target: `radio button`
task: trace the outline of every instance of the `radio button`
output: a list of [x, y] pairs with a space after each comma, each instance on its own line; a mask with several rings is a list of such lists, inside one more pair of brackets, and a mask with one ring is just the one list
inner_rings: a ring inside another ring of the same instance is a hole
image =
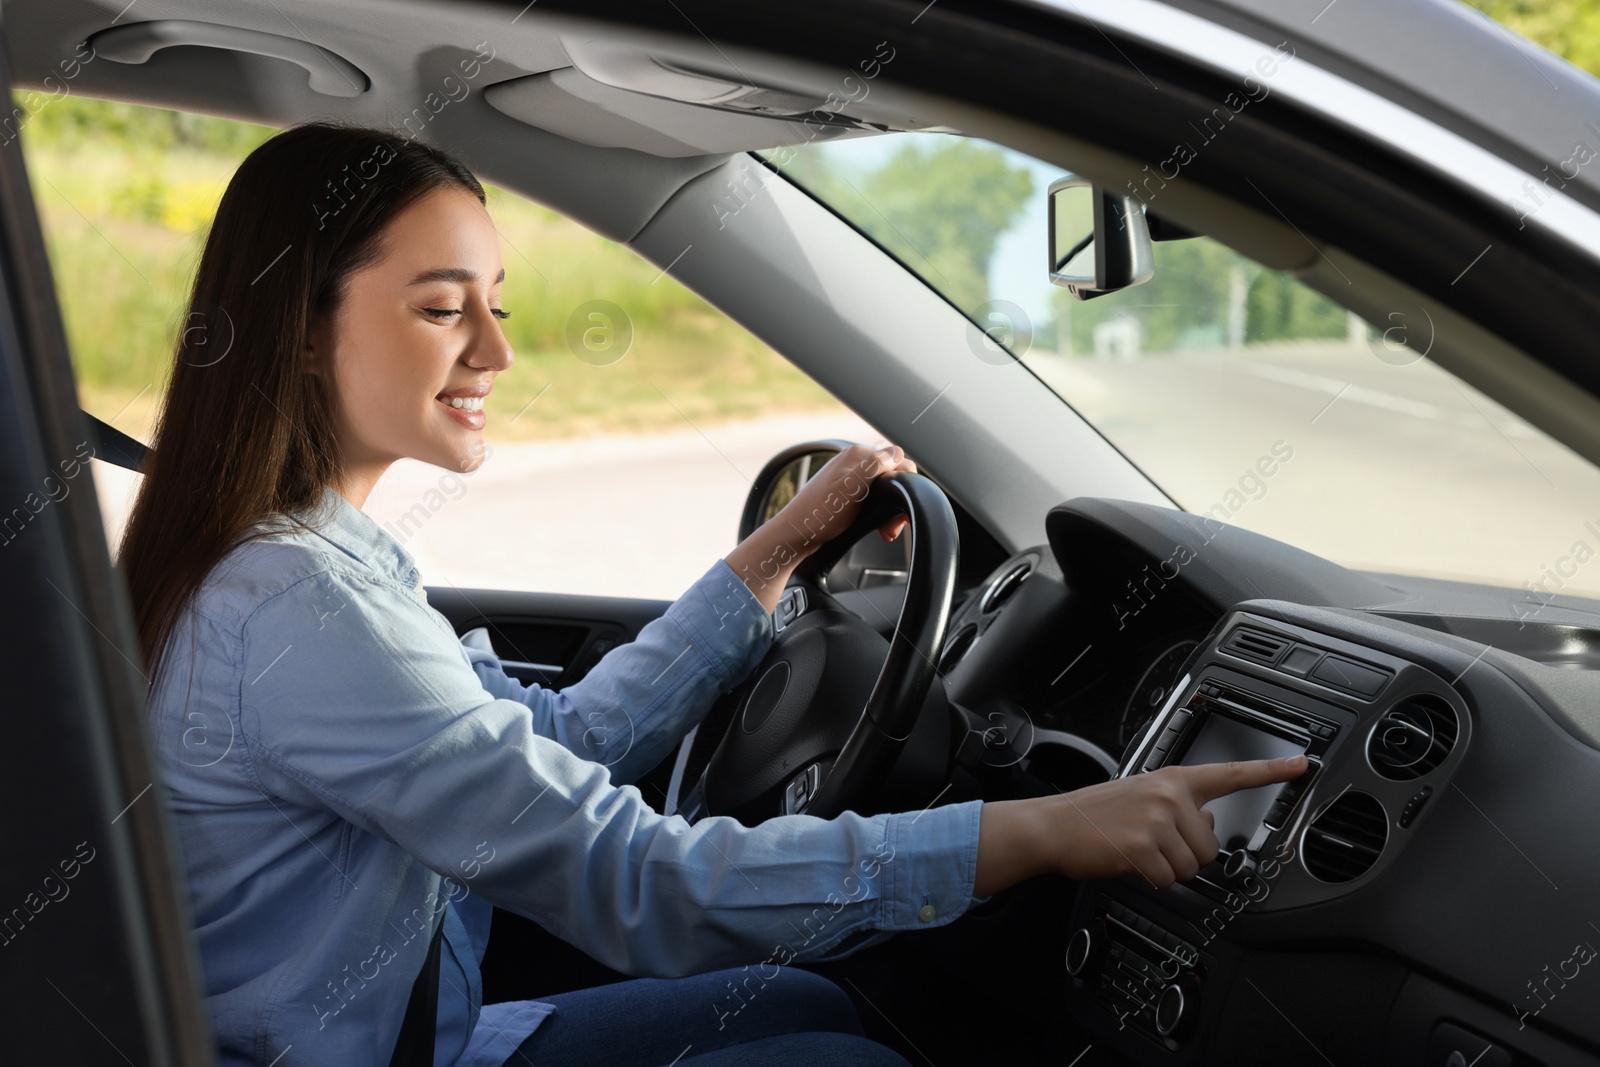
[[1192, 1028], [1198, 1012], [1198, 986], [1189, 981], [1179, 981], [1165, 987], [1155, 1005], [1154, 1016], [1155, 1029], [1160, 1036], [1177, 1041], [1183, 1040]]
[[1318, 662], [1323, 654], [1320, 650], [1303, 645], [1296, 645], [1283, 659], [1278, 665], [1278, 669], [1295, 676], [1304, 677]]
[[[1106, 952], [1106, 936], [1096, 924], [1080, 928], [1070, 937], [1065, 956], [1065, 968], [1072, 977], [1088, 978], [1098, 970]], [[1113, 943], [1113, 956], [1120, 956], [1119, 947]]]

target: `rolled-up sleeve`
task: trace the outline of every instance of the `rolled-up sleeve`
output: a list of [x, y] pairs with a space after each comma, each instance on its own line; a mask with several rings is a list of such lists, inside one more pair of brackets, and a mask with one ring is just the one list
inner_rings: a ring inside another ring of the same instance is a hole
[[[421, 602], [393, 584], [328, 570], [304, 579], [258, 606], [243, 627], [238, 715], [250, 762], [264, 789], [303, 803], [323, 805], [362, 829], [392, 841], [437, 873], [451, 877], [498, 906], [520, 913], [617, 970], [636, 975], [674, 976], [743, 963], [815, 959], [858, 931], [918, 929], [949, 923], [970, 905], [975, 881], [980, 801], [887, 815], [785, 816], [748, 829], [731, 818], [711, 817], [694, 824], [653, 811], [634, 786], [616, 784], [605, 766], [581, 757], [537, 728], [534, 702], [494, 697], [464, 660], [458, 643]], [[703, 658], [705, 675], [724, 686], [761, 651], [758, 641], [721, 656], [707, 632], [722, 603], [685, 608], [657, 619], [689, 641], [681, 656]], [[590, 698], [643, 712], [632, 683], [618, 690], [603, 677], [547, 698], [567, 698], [580, 722]], [[634, 652], [661, 665], [654, 684], [670, 685], [669, 643], [652, 639]], [[749, 625], [737, 609], [720, 617], [725, 625]]]
[[609, 651], [583, 679], [559, 691], [524, 683], [506, 674], [495, 654], [470, 647], [464, 650], [487, 693], [524, 704], [532, 711], [535, 733], [551, 738], [579, 756], [607, 766], [617, 782], [633, 782], [662, 760], [717, 699], [747, 676], [770, 647], [773, 635], [772, 619], [747, 585], [724, 560], [719, 560], [658, 618], [645, 625], [634, 640]]

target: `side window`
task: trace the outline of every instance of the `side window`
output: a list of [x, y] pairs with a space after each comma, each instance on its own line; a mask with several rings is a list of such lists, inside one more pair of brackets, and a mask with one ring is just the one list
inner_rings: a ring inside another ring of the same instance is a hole
[[[487, 399], [489, 460], [469, 475], [404, 460], [393, 467], [367, 501], [365, 511], [410, 552], [429, 584], [673, 599], [732, 546], [749, 483], [775, 451], [798, 441], [829, 436], [877, 442], [876, 432], [790, 363], [647, 261], [560, 215], [501, 189], [489, 188], [489, 208], [503, 239], [505, 330], [517, 356]], [[87, 99], [65, 98], [33, 109], [22, 134], [86, 411], [141, 440], [149, 441], [179, 330], [199, 330], [223, 349], [228, 323], [185, 322], [187, 294], [212, 214], [236, 165], [273, 130], [236, 122]], [[111, 545], [116, 547], [140, 477], [97, 460], [91, 465]]]
[[[262, 127], [71, 96], [57, 98], [38, 92], [18, 92], [13, 99], [32, 188], [44, 232], [75, 371], [80, 402], [86, 411], [141, 441], [148, 441], [165, 387], [188, 288], [205, 230], [233, 167], [273, 131]], [[109, 541], [115, 552], [140, 476], [97, 459], [79, 476], [97, 491]]]

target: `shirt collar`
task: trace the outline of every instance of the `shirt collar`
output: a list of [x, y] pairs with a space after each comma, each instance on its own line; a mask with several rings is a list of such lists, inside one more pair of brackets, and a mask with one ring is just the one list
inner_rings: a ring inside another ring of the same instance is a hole
[[318, 503], [295, 514], [312, 528], [312, 533], [380, 573], [410, 587], [420, 586], [421, 578], [412, 556], [368, 515], [353, 505], [331, 486], [325, 486]]

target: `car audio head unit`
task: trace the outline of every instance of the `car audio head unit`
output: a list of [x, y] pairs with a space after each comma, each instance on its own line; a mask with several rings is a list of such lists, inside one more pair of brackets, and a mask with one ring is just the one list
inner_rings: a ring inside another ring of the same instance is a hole
[[[1303, 775], [1286, 783], [1241, 790], [1213, 800], [1207, 806], [1214, 814], [1216, 835], [1223, 850], [1243, 863], [1245, 854], [1259, 854], [1273, 834], [1286, 826], [1320, 770], [1323, 758], [1339, 731], [1339, 724], [1281, 703], [1263, 695], [1214, 678], [1203, 678], [1183, 707], [1169, 707], [1153, 721], [1121, 771], [1121, 777], [1162, 767], [1306, 755], [1309, 766]], [[1174, 691], [1174, 704], [1187, 685], [1187, 677]]]
[[[1292, 822], [1340, 728], [1332, 719], [1294, 708], [1248, 686], [1250, 679], [1225, 669], [1209, 668], [1182, 707], [1174, 705], [1189, 688], [1189, 675], [1174, 687], [1172, 698], [1132, 749], [1119, 777], [1170, 766], [1307, 755], [1308, 771], [1290, 782], [1242, 790], [1208, 802], [1221, 848], [1220, 880], [1198, 877], [1192, 887], [1204, 896], [1236, 897], [1227, 885], [1257, 870], [1259, 857]], [[1179, 1050], [1196, 1027], [1203, 992], [1216, 962], [1206, 947], [1210, 937], [1195, 941], [1189, 931], [1210, 932], [1210, 918], [1186, 925], [1171, 919], [1153, 920], [1146, 912], [1160, 910], [1148, 902], [1138, 907], [1122, 902], [1108, 886], [1068, 942], [1065, 963], [1071, 983], [1125, 1026], [1173, 1053]]]

